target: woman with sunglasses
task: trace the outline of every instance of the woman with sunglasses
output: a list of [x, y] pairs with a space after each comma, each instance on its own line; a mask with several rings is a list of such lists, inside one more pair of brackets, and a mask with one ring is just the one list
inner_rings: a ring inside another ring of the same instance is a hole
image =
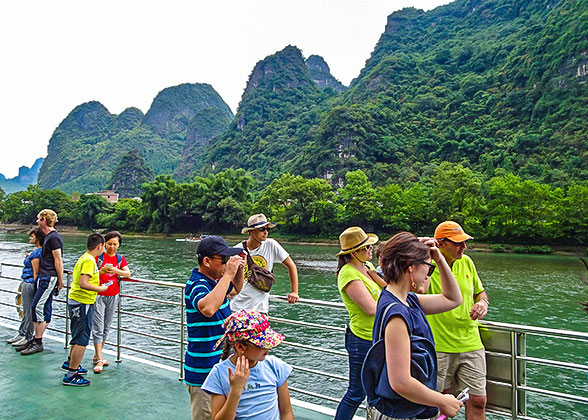
[[[363, 385], [368, 397], [368, 409], [373, 420], [428, 418], [436, 417], [439, 409], [450, 418], [456, 416], [462, 403], [452, 395], [437, 392], [437, 363], [432, 332], [425, 315], [448, 311], [460, 305], [462, 301], [461, 291], [445, 259], [438, 249], [435, 239], [424, 238], [420, 240], [408, 232], [401, 232], [389, 239], [379, 254], [386, 284], [378, 301], [374, 325], [374, 343], [384, 338], [385, 350], [385, 367], [372, 363], [377, 357], [376, 352], [370, 352], [362, 376]], [[442, 288], [441, 294], [425, 295], [430, 283], [430, 277], [437, 267], [439, 271]], [[381, 385], [382, 368], [387, 376], [389, 388], [383, 391]], [[430, 261], [435, 260], [436, 266]]]
[[385, 283], [375, 272], [371, 261], [372, 257], [373, 245], [378, 242], [378, 236], [372, 233], [367, 234], [359, 227], [349, 227], [340, 236], [341, 251], [337, 254], [338, 258], [337, 276], [339, 292], [349, 314], [350, 322], [345, 335], [345, 345], [349, 359], [349, 386], [338, 407], [335, 418], [337, 420], [345, 420], [352, 419], [357, 409], [366, 396], [361, 384], [361, 370], [365, 356], [372, 344], [372, 331], [377, 300]]

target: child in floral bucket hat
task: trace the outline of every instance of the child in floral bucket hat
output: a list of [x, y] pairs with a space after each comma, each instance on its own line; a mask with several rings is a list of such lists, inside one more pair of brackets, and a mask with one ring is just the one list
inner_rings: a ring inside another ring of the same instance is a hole
[[211, 394], [212, 420], [228, 418], [237, 420], [242, 419], [277, 420], [294, 419], [287, 382], [288, 377], [292, 370], [290, 366], [275, 356], [269, 356], [268, 351], [283, 341], [284, 337], [272, 329], [266, 316], [256, 311], [244, 309], [234, 313], [224, 322], [225, 334], [217, 341], [215, 348], [224, 345], [221, 361], [215, 365], [202, 386], [203, 390]]

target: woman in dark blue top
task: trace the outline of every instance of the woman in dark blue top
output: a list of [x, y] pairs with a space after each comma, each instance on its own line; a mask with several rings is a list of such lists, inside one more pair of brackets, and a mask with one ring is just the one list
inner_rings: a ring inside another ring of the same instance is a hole
[[39, 271], [39, 263], [42, 249], [42, 245], [45, 235], [43, 231], [39, 228], [34, 228], [29, 233], [29, 243], [35, 245], [36, 249], [29, 254], [26, 254], [24, 261], [24, 266], [21, 274], [22, 282], [20, 286], [22, 311], [22, 321], [16, 336], [6, 341], [15, 346], [20, 346], [26, 344], [31, 341], [34, 335], [34, 331], [31, 312], [32, 308], [32, 301], [34, 297], [36, 289], [35, 282], [36, 277]]
[[[368, 393], [368, 401], [374, 420], [380, 420], [392, 418], [428, 418], [437, 416], [437, 408], [450, 417], [456, 416], [462, 403], [450, 394], [442, 394], [436, 391], [436, 380], [437, 368], [433, 337], [425, 315], [448, 311], [460, 305], [462, 301], [460, 289], [447, 263], [438, 250], [434, 239], [426, 239], [420, 240], [410, 233], [402, 231], [386, 242], [380, 254], [382, 268], [387, 286], [382, 292], [378, 302], [374, 324], [373, 340], [377, 343], [381, 329], [384, 338], [387, 381], [384, 385], [389, 391], [383, 393], [392, 397], [380, 398], [373, 398], [373, 391], [376, 385], [372, 383], [364, 384]], [[440, 271], [443, 293], [436, 295], [424, 295], [430, 283], [430, 276], [435, 268], [431, 262], [432, 258]]]

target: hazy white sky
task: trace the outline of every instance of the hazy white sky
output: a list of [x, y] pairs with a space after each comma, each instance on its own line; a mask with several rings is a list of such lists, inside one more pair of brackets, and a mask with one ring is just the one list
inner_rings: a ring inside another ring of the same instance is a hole
[[91, 100], [99, 100], [112, 114], [118, 114], [128, 107], [135, 106], [146, 112], [156, 94], [164, 88], [187, 82], [210, 83], [235, 112], [249, 75], [257, 62], [290, 44], [298, 46], [306, 57], [315, 54], [323, 56], [335, 77], [346, 85], [359, 74], [385, 27], [387, 16], [395, 10], [410, 6], [428, 10], [451, 1], [444, 0], [300, 0], [287, 2], [276, 0], [243, 1], [119, 0], [86, 1], [74, 0], [24, 0], [0, 2], [0, 53], [2, 74], [0, 80], [0, 172], [9, 178], [17, 175], [18, 167], [32, 165], [36, 158], [46, 156], [48, 142], [54, 130], [75, 106]]

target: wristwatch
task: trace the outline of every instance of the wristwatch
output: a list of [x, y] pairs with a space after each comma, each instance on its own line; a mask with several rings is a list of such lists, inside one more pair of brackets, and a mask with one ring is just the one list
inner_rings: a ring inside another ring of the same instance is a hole
[[482, 298], [481, 300], [486, 302], [489, 307], [489, 300], [486, 298]]

